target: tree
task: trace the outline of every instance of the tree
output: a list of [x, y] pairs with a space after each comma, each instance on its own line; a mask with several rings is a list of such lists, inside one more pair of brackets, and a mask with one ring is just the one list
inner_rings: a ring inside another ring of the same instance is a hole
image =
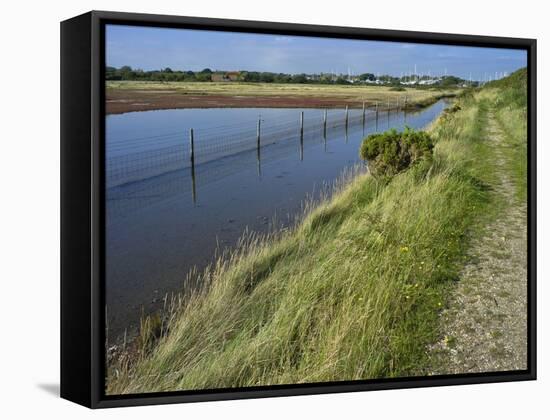
[[260, 75], [260, 81], [266, 83], [272, 83], [274, 80], [274, 74], [269, 72], [262, 72]]
[[260, 80], [260, 76], [258, 72], [246, 72], [243, 76], [243, 80], [246, 82], [259, 82]]
[[196, 74], [195, 75], [196, 80], [202, 82], [211, 81], [211, 73], [204, 72], [200, 72]]
[[121, 77], [118, 70], [114, 67], [107, 66], [105, 70], [105, 76], [106, 80], [119, 80], [122, 78]]
[[292, 81], [292, 79], [290, 75], [282, 73], [280, 73], [274, 76], [274, 82], [279, 83], [288, 83]]
[[134, 72], [133, 72], [131, 67], [129, 66], [124, 66], [120, 68], [119, 73], [122, 80], [130, 80], [134, 79]]
[[296, 74], [292, 76], [292, 82], [295, 83], [307, 83], [307, 79], [306, 75], [302, 73], [303, 74]]
[[463, 82], [463, 80], [457, 77], [453, 76], [444, 76], [440, 84], [442, 86], [454, 86], [459, 84]]
[[373, 81], [377, 79], [373, 73], [364, 73], [360, 75], [359, 76], [359, 80], [364, 81], [368, 80], [369, 81]]

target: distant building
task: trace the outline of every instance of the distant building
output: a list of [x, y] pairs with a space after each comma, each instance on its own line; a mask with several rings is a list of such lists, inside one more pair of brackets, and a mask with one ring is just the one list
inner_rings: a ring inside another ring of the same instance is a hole
[[214, 72], [211, 76], [211, 80], [214, 82], [227, 82], [236, 81], [238, 80], [240, 76], [240, 72], [236, 71], [233, 72], [215, 73]]
[[225, 78], [225, 74], [223, 73], [213, 73], [211, 76], [212, 83], [213, 82], [221, 82], [226, 81]]
[[438, 79], [426, 79], [418, 82], [419, 85], [433, 85], [438, 83], [441, 81]]
[[238, 80], [240, 76], [240, 72], [236, 71], [232, 72], [228, 72], [225, 74], [226, 78], [230, 80], [231, 81], [236, 81]]

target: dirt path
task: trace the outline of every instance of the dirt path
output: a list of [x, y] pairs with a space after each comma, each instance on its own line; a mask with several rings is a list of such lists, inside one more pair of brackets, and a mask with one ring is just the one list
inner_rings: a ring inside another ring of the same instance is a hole
[[492, 113], [490, 112], [487, 136], [489, 141], [494, 143], [498, 180], [492, 187], [504, 204], [500, 214], [486, 229], [484, 235], [473, 242], [467, 259], [469, 263], [464, 267], [448, 308], [441, 313], [441, 339], [429, 350], [433, 360], [430, 374], [447, 374], [518, 370], [527, 368], [527, 231], [526, 204], [517, 202], [515, 187], [507, 171], [506, 159], [502, 149], [504, 136]]

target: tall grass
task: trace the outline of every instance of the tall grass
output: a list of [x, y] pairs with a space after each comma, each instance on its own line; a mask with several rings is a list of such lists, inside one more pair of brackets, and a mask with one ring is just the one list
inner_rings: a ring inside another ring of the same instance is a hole
[[488, 83], [486, 86], [487, 89], [498, 89], [498, 98], [495, 98], [496, 103], [494, 104], [500, 107], [504, 106], [512, 108], [521, 109], [525, 110], [527, 105], [527, 80], [528, 76], [527, 72], [527, 68], [522, 68], [512, 73], [510, 76]]
[[505, 149], [511, 175], [516, 188], [518, 200], [525, 202], [527, 198], [527, 165], [528, 161], [527, 152], [527, 72], [525, 68], [512, 73], [508, 78], [502, 79], [493, 83], [488, 93], [490, 97], [495, 113], [498, 122], [505, 135], [506, 149]]
[[107, 394], [116, 394], [348, 380], [415, 375], [426, 362], [425, 347], [435, 339], [439, 310], [445, 306], [448, 287], [457, 277], [468, 242], [468, 235], [489, 203], [488, 184], [493, 173], [489, 147], [484, 140], [488, 103], [469, 96], [461, 99], [461, 111], [448, 115], [431, 129], [437, 141], [433, 160], [419, 164], [387, 181], [362, 174], [350, 181], [347, 186], [317, 206], [293, 229], [268, 238], [253, 238], [242, 242], [240, 249], [219, 259], [217, 263], [201, 274], [198, 281], [207, 285], [172, 308], [164, 329], [167, 333], [146, 350], [135, 353], [133, 361], [108, 366]]

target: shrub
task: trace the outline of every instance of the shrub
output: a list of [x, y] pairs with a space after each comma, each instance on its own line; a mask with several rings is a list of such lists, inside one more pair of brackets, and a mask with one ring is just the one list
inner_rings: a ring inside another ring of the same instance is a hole
[[446, 108], [445, 111], [447, 113], [451, 113], [449, 114], [455, 113], [461, 110], [462, 109], [461, 106], [455, 103], [452, 107]]
[[451, 118], [453, 115], [454, 114], [462, 109], [461, 106], [455, 103], [453, 106], [449, 107], [444, 109], [442, 113], [441, 118], [445, 120]]
[[420, 160], [431, 159], [434, 144], [432, 138], [427, 132], [421, 131], [416, 131], [408, 127], [403, 132], [399, 132], [394, 129], [381, 133], [372, 134], [363, 140], [360, 149], [360, 157], [364, 160], [368, 161], [369, 170], [373, 176], [377, 177], [384, 176], [392, 176], [403, 171]]

